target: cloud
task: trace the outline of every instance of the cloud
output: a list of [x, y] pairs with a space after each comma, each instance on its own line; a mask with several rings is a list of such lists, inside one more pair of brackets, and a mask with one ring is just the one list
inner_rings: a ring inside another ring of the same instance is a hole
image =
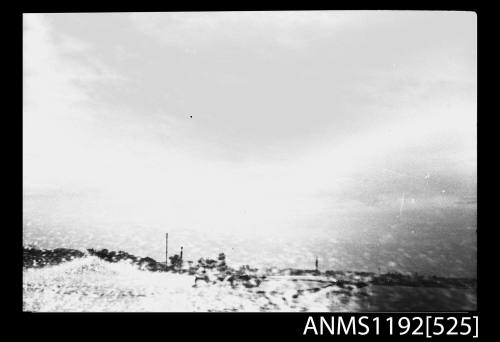
[[[459, 53], [451, 65], [448, 58], [462, 47], [453, 33], [435, 32], [439, 39], [431, 42], [432, 30], [420, 37], [412, 25], [423, 22], [413, 19], [405, 25], [391, 15], [376, 19], [366, 13], [277, 13], [193, 13], [113, 15], [25, 15], [24, 87], [24, 186], [33, 198], [45, 190], [60, 204], [52, 209], [54, 216], [66, 214], [74, 219], [85, 218], [93, 224], [112, 221], [141, 222], [157, 227], [171, 226], [199, 229], [277, 231], [300, 225], [330, 225], [341, 216], [335, 209], [356, 210], [392, 205], [397, 210], [402, 191], [431, 206], [441, 206], [443, 196], [434, 194], [444, 185], [455, 188], [453, 199], [470, 192], [475, 180], [476, 129], [474, 58]], [[440, 179], [425, 195], [412, 179], [430, 173], [433, 179]], [[434, 47], [446, 36], [455, 44], [450, 51]], [[385, 168], [410, 177], [381, 174]], [[393, 33], [395, 24], [408, 35]], [[438, 27], [435, 17], [423, 21]]]
[[168, 45], [181, 46], [194, 49], [207, 47], [211, 45], [229, 44], [246, 50], [254, 48], [256, 42], [270, 48], [274, 46], [285, 48], [304, 48], [311, 34], [322, 34], [354, 25], [358, 25], [367, 14], [363, 12], [347, 12], [310, 11], [304, 12], [280, 11], [278, 12], [225, 12], [169, 13], [134, 13], [129, 16], [131, 20], [138, 29], [157, 38], [161, 42]]
[[53, 185], [60, 186], [69, 182], [83, 183], [98, 175], [97, 165], [101, 164], [106, 158], [101, 137], [96, 132], [102, 113], [88, 89], [96, 83], [112, 81], [117, 77], [108, 72], [103, 73], [97, 70], [98, 64], [85, 65], [71, 60], [70, 55], [88, 53], [89, 45], [71, 37], [63, 36], [56, 39], [48, 18], [40, 14], [24, 14], [23, 19], [24, 24], [23, 71], [23, 181], [25, 187], [49, 186]]

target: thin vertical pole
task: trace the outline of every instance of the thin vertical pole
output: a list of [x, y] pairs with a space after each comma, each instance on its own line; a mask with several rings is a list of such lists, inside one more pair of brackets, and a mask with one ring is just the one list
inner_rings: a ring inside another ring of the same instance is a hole
[[168, 266], [168, 233], [166, 233], [166, 239], [165, 254], [165, 259], [166, 257], [165, 262], [166, 266]]

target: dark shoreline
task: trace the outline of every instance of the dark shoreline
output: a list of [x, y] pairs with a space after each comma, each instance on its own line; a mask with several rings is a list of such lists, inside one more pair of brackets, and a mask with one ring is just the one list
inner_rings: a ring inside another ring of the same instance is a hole
[[180, 264], [174, 265], [167, 265], [163, 262], [159, 262], [149, 257], [138, 257], [123, 251], [115, 251], [88, 249], [84, 251], [72, 249], [58, 248], [54, 250], [23, 247], [23, 268], [38, 268], [58, 264], [87, 256], [95, 256], [108, 262], [127, 261], [145, 271], [162, 272], [188, 273], [208, 282], [207, 272], [212, 271], [216, 273], [216, 280], [228, 280], [232, 282], [241, 283], [247, 287], [259, 286], [262, 280], [270, 276], [305, 276], [334, 278], [326, 282], [333, 282], [337, 285], [354, 285], [358, 287], [364, 287], [369, 285], [427, 287], [465, 289], [477, 289], [477, 280], [473, 278], [449, 278], [414, 274], [390, 273], [379, 274], [371, 272], [343, 271], [335, 271], [331, 270], [323, 271], [287, 268], [283, 269], [271, 268], [260, 271], [258, 269], [247, 266], [236, 269], [226, 266], [224, 254], [220, 254], [218, 259], [200, 259], [197, 264], [190, 262], [190, 268], [184, 267]]

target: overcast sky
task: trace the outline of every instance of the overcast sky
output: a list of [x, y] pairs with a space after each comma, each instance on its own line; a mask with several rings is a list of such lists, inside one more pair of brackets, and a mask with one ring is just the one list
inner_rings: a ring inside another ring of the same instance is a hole
[[[277, 12], [61, 14], [24, 14], [24, 46], [23, 175], [25, 200], [42, 197], [54, 216], [86, 217], [88, 225], [116, 219], [152, 224], [226, 231], [240, 229], [289, 229], [314, 223], [327, 226], [347, 211], [391, 211], [476, 205], [476, 15], [471, 12]], [[68, 197], [78, 199], [77, 204], [66, 205]]]

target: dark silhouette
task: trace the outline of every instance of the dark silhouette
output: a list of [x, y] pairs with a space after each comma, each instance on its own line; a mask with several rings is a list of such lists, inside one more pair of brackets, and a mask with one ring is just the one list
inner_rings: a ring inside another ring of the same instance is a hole
[[176, 254], [168, 258], [170, 259], [170, 264], [174, 269], [178, 269], [182, 267], [182, 258], [180, 255]]
[[330, 283], [341, 288], [354, 287], [360, 288], [370, 285], [428, 287], [473, 289], [477, 287], [477, 280], [473, 278], [451, 278], [423, 275], [416, 273], [410, 275], [393, 272], [385, 273], [337, 271], [329, 270], [322, 272], [318, 271], [318, 259], [316, 258], [316, 270], [293, 269], [289, 268], [285, 269], [269, 268], [259, 273], [257, 269], [251, 268], [247, 265], [234, 269], [226, 264], [226, 257], [224, 253], [220, 253], [217, 259], [201, 258], [196, 265], [190, 265], [189, 270], [182, 269], [182, 257], [176, 254], [170, 257], [171, 265], [166, 267], [164, 263], [160, 263], [149, 257], [139, 257], [123, 251], [96, 250], [92, 249], [82, 250], [59, 248], [53, 250], [41, 249], [30, 246], [23, 248], [23, 268], [38, 268], [51, 265], [56, 265], [60, 263], [87, 256], [95, 256], [107, 262], [115, 262], [126, 261], [144, 271], [165, 271], [185, 273], [196, 275], [196, 283], [200, 280], [210, 283], [222, 282], [226, 281], [234, 287], [240, 286], [251, 287], [257, 287], [268, 276], [284, 275], [289, 276], [322, 275], [335, 278], [335, 282], [328, 279], [317, 279], [318, 282]]

